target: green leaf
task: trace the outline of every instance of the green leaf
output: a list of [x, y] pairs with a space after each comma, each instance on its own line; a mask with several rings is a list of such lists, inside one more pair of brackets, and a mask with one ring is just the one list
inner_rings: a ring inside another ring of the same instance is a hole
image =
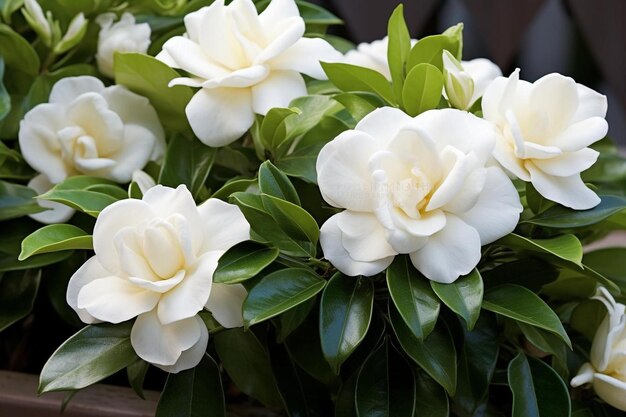
[[282, 343], [292, 333], [305, 321], [315, 306], [317, 301], [314, 297], [304, 302], [277, 317], [276, 326], [276, 339], [278, 343]]
[[527, 202], [530, 209], [535, 213], [541, 213], [548, 209], [556, 204], [542, 196], [534, 187], [531, 182], [526, 182], [526, 188], [525, 193]]
[[145, 400], [146, 399], [143, 390], [143, 386], [147, 372], [150, 368], [150, 364], [142, 359], [138, 359], [138, 360], [131, 364], [126, 368], [128, 381], [131, 386], [136, 394], [141, 398]]
[[388, 103], [392, 105], [396, 103], [390, 83], [383, 75], [371, 69], [348, 64], [338, 63], [326, 63], [322, 62], [321, 64], [330, 81], [334, 84], [341, 90], [346, 92], [361, 91], [373, 93], [378, 95]]
[[425, 63], [433, 65], [439, 70], [443, 71], [443, 65], [442, 58], [443, 50], [447, 50], [459, 60], [461, 60], [462, 40], [462, 23], [450, 28], [442, 34], [438, 35], [428, 36], [421, 39], [414, 45], [409, 54], [407, 61], [407, 71], [420, 64]]
[[20, 73], [33, 78], [39, 74], [40, 62], [38, 55], [28, 41], [18, 34], [10, 27], [0, 23], [0, 55], [3, 59], [6, 66], [14, 70], [10, 72]]
[[531, 239], [512, 233], [495, 242], [495, 244], [518, 250], [526, 250], [542, 254], [547, 254], [575, 264], [582, 267], [582, 257], [583, 253], [581, 244], [576, 236], [569, 234], [547, 239]]
[[436, 417], [449, 417], [449, 405], [448, 396], [444, 388], [426, 374], [422, 372], [418, 372], [416, 376], [416, 398], [415, 409], [421, 411], [415, 417], [421, 416]]
[[457, 392], [454, 397], [454, 408], [464, 412], [458, 415], [474, 416], [478, 408], [487, 401], [489, 388], [496, 366], [499, 350], [499, 345], [496, 341], [498, 337], [497, 323], [493, 314], [482, 314], [473, 331], [465, 331], [463, 346], [459, 359]]
[[359, 417], [378, 417], [383, 416], [406, 417], [413, 417], [415, 411], [415, 399], [416, 395], [415, 378], [408, 363], [390, 345], [386, 340], [382, 345], [369, 356], [363, 364], [356, 381], [355, 399], [357, 412]]
[[539, 292], [544, 286], [556, 280], [560, 273], [554, 265], [542, 259], [533, 257], [514, 260], [515, 261], [504, 263], [484, 273], [483, 276], [484, 285], [488, 288], [507, 283], [521, 285], [535, 292]]
[[518, 321], [517, 324], [528, 341], [538, 349], [544, 352], [551, 354], [567, 368], [567, 347], [560, 338], [551, 333], [533, 326]]
[[5, 87], [4, 82], [4, 78], [5, 64], [4, 60], [2, 56], [0, 56], [0, 120], [4, 119], [7, 116], [11, 109], [11, 98], [8, 92]]
[[261, 192], [295, 204], [300, 206], [300, 200], [296, 190], [286, 175], [277, 168], [270, 161], [266, 161], [259, 167], [259, 187]]
[[24, 272], [13, 272], [0, 275], [0, 332], [24, 317], [29, 314], [32, 309], [38, 290], [40, 282], [41, 274], [40, 270], [31, 269]]
[[135, 362], [138, 358], [134, 351], [130, 341], [132, 322], [126, 322], [118, 325], [103, 324], [87, 326], [71, 337], [55, 351], [44, 366], [41, 372], [38, 390], [39, 394], [53, 391], [76, 390], [81, 389], [100, 381]]
[[190, 128], [185, 113], [185, 108], [193, 95], [192, 89], [186, 86], [179, 85], [169, 88], [168, 84], [172, 79], [180, 77], [179, 73], [155, 58], [148, 55], [137, 53], [118, 53], [115, 56], [114, 70], [116, 84], [123, 85], [132, 91], [148, 98], [158, 113], [160, 120], [166, 128], [181, 132], [189, 132]]
[[320, 311], [319, 330], [322, 350], [325, 358], [335, 373], [338, 374], [342, 363], [349, 357], [363, 340], [368, 330], [372, 316], [374, 296], [374, 285], [369, 277], [350, 277], [337, 273], [329, 281], [322, 295], [320, 303]]
[[449, 331], [445, 325], [438, 325], [423, 342], [417, 339], [406, 325], [395, 308], [389, 305], [389, 316], [391, 324], [401, 346], [407, 355], [412, 359], [429, 375], [447, 391], [450, 396], [455, 394], [457, 382], [457, 359], [455, 346]]
[[0, 181], [0, 221], [21, 217], [26, 215], [40, 212], [46, 210], [38, 205], [34, 198], [38, 195], [35, 191], [28, 187], [3, 181]]
[[[253, 238], [273, 244], [282, 252], [288, 255], [306, 257], [314, 256], [315, 249], [310, 242], [299, 240], [287, 234], [273, 217], [267, 212], [259, 195], [245, 192], [238, 192], [231, 195], [231, 200], [239, 207], [250, 224], [254, 233]], [[300, 207], [294, 206], [303, 211]]]
[[[73, 176], [56, 185], [51, 190], [38, 197], [44, 199], [54, 201], [67, 205], [95, 217], [107, 206], [117, 201], [118, 198], [111, 196], [110, 192], [99, 192], [97, 188], [91, 191], [89, 187], [104, 185], [118, 186], [113, 182], [99, 177], [79, 176]], [[126, 194], [122, 188], [123, 195], [127, 195]]]
[[426, 111], [437, 108], [441, 99], [443, 84], [443, 76], [440, 70], [428, 63], [424, 63], [417, 65], [410, 70], [407, 75], [402, 92], [403, 101], [404, 107], [409, 115], [414, 116]]
[[277, 161], [275, 166], [285, 173], [290, 176], [300, 178], [308, 182], [315, 184], [317, 183], [316, 163], [319, 152], [323, 145], [318, 144], [297, 149], [293, 152]]
[[465, 320], [468, 330], [472, 329], [479, 317], [483, 295], [483, 283], [482, 278], [478, 270], [474, 269], [471, 273], [458, 279], [454, 282], [449, 284], [444, 284], [431, 281], [431, 287], [440, 299], [453, 311], [459, 315]]
[[439, 314], [440, 304], [435, 294], [428, 284], [428, 280], [411, 264], [407, 256], [398, 256], [387, 270], [386, 276], [388, 289], [393, 302], [405, 323], [416, 338], [422, 340], [429, 335], [434, 328]]
[[158, 404], [155, 417], [196, 417], [201, 416], [226, 417], [226, 411], [223, 391], [219, 367], [210, 356], [206, 355], [196, 367], [174, 374], [169, 374]]
[[411, 48], [411, 40], [407, 26], [403, 14], [403, 5], [401, 4], [396, 7], [389, 20], [388, 27], [388, 44], [387, 59], [389, 67], [395, 96], [398, 102], [402, 104], [403, 96], [403, 88], [405, 76], [405, 63]]
[[300, 110], [296, 108], [280, 108], [276, 107], [269, 110], [263, 120], [261, 127], [261, 141], [264, 147], [272, 151], [276, 150], [281, 143], [286, 139], [287, 132], [286, 123], [287, 119], [300, 113]]
[[314, 218], [305, 210], [297, 205], [273, 196], [265, 194], [261, 194], [261, 199], [264, 207], [271, 216], [278, 224], [282, 228], [284, 232], [295, 240], [306, 241], [308, 240], [313, 246], [317, 245], [319, 237], [319, 228]]
[[482, 307], [486, 310], [544, 329], [557, 335], [571, 348], [571, 342], [558, 316], [541, 298], [531, 291], [524, 287], [512, 284], [505, 284], [487, 290], [484, 295]]
[[22, 262], [18, 260], [17, 254], [4, 254], [0, 253], [0, 271], [10, 271], [25, 270], [34, 268], [38, 268], [59, 262], [64, 260], [71, 256], [72, 251], [60, 251], [58, 252], [46, 253], [32, 256]]
[[344, 93], [333, 95], [333, 99], [341, 103], [357, 122], [359, 121], [368, 114], [377, 108], [382, 107], [386, 104], [376, 95], [371, 93], [361, 92], [353, 92], [351, 93]]
[[18, 258], [21, 261], [28, 258], [33, 255], [37, 254], [53, 252], [64, 250], [83, 249], [93, 249], [92, 237], [78, 227], [68, 224], [54, 224], [42, 227], [25, 238], [22, 243], [22, 250]]
[[238, 283], [254, 277], [259, 274], [262, 270], [273, 262], [277, 257], [279, 253], [278, 249], [257, 244], [253, 242], [246, 241], [234, 246], [220, 257], [217, 268], [213, 276], [213, 281], [219, 283], [225, 283], [229, 284]]
[[530, 219], [522, 221], [521, 223], [529, 223], [552, 228], [575, 228], [589, 226], [596, 224], [626, 209], [626, 197], [611, 195], [600, 195], [601, 201], [596, 207], [588, 210], [573, 210], [560, 205], [557, 205]]
[[265, 276], [250, 290], [243, 306], [243, 319], [246, 327], [263, 321], [280, 314], [300, 304], [313, 297], [324, 288], [327, 282], [310, 270], [302, 268], [292, 268], [276, 271]]
[[172, 187], [176, 187], [181, 184], [185, 184], [195, 198], [202, 188], [208, 176], [214, 161], [217, 149], [208, 147], [196, 139], [191, 141], [181, 136], [174, 136], [169, 142], [159, 177], [158, 183]]
[[623, 292], [626, 291], [626, 248], [621, 248], [615, 247], [613, 248], [605, 248], [586, 253], [583, 258], [584, 265], [591, 268], [617, 284]]
[[571, 408], [568, 388], [556, 372], [548, 365], [534, 358], [527, 358], [523, 353], [519, 353], [510, 363], [508, 367], [508, 380], [513, 396], [513, 406], [512, 417], [569, 417], [571, 413]]
[[254, 179], [236, 179], [226, 183], [226, 184], [212, 194], [210, 198], [216, 198], [221, 199], [227, 201], [232, 194], [239, 192], [244, 192], [252, 186], [256, 186], [258, 180]]
[[274, 378], [267, 352], [252, 331], [245, 331], [241, 328], [234, 328], [217, 333], [213, 338], [216, 350], [223, 366], [230, 378], [241, 391], [270, 407], [282, 407], [282, 402]]
[[321, 25], [325, 26], [330, 25], [338, 25], [343, 24], [343, 21], [325, 9], [315, 4], [306, 1], [298, 0], [295, 2], [298, 7], [300, 15], [307, 25]]

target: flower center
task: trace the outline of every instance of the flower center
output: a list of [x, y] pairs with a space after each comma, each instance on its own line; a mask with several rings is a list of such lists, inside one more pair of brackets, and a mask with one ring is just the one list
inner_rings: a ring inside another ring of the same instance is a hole
[[420, 211], [426, 207], [429, 201], [433, 191], [433, 185], [429, 178], [417, 167], [413, 167], [410, 171], [410, 176], [397, 182], [391, 191], [392, 201], [393, 205], [401, 209], [409, 217], [417, 219], [421, 217]]

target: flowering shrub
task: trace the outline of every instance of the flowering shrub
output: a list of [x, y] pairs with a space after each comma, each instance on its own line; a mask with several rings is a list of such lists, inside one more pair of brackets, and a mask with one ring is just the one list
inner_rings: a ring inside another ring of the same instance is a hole
[[[6, 1], [1, 14], [0, 41], [0, 331], [26, 317], [38, 303], [49, 303], [73, 330], [41, 369], [39, 392], [79, 390], [125, 370], [130, 384], [140, 396], [144, 386], [162, 390], [157, 416], [225, 415], [231, 391], [289, 416], [433, 417], [618, 415], [616, 410], [626, 411], [626, 376], [624, 368], [624, 295], [626, 288], [626, 248], [583, 250], [584, 246], [626, 226], [626, 163], [607, 136], [607, 98], [561, 74], [549, 74], [532, 83], [521, 80], [519, 69], [506, 78], [496, 65], [485, 59], [462, 61], [462, 24], [418, 40], [410, 38], [400, 7], [391, 15], [387, 38], [357, 47], [325, 30], [342, 22], [324, 9], [302, 0], [72, 1]], [[152, 365], [168, 378], [164, 386], [145, 377]]]

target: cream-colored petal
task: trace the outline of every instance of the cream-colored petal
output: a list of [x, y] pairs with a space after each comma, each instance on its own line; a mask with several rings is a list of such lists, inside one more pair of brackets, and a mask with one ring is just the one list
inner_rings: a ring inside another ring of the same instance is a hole
[[600, 203], [600, 199], [595, 192], [588, 188], [581, 179], [579, 174], [574, 175], [567, 177], [559, 177], [546, 174], [533, 164], [527, 162], [525, 165], [529, 172], [531, 177], [531, 181], [536, 190], [544, 197], [570, 208], [577, 210], [584, 210], [592, 208]]
[[304, 80], [300, 74], [294, 71], [281, 71], [277, 70], [271, 72], [267, 78], [252, 87], [252, 105], [254, 112], [259, 114], [264, 115], [273, 107], [288, 107], [290, 102], [295, 98], [303, 96], [307, 94], [306, 86]]
[[363, 262], [373, 262], [390, 256], [394, 256], [398, 253], [387, 242], [385, 229], [381, 225], [376, 216], [370, 213], [363, 213], [346, 210], [336, 215], [337, 225], [341, 231], [342, 239], [342, 245], [352, 259]]
[[236, 244], [250, 239], [250, 226], [243, 214], [238, 206], [224, 202], [218, 199], [208, 199], [197, 208], [202, 219], [204, 239], [200, 252], [204, 253], [212, 251], [226, 251]]
[[50, 93], [49, 103], [53, 103], [67, 105], [71, 104], [74, 100], [83, 94], [90, 92], [97, 93], [101, 93], [105, 88], [104, 84], [97, 77], [90, 76], [65, 77], [55, 83]]
[[97, 323], [101, 321], [94, 317], [86, 310], [78, 307], [78, 297], [80, 292], [84, 286], [98, 279], [111, 276], [111, 273], [101, 265], [96, 256], [93, 256], [86, 261], [72, 276], [68, 284], [66, 295], [66, 301], [71, 308], [75, 310], [81, 320], [88, 324]]
[[201, 332], [200, 339], [189, 349], [182, 351], [178, 359], [174, 365], [162, 365], [154, 364], [159, 368], [170, 373], [176, 373], [193, 368], [197, 365], [205, 355], [209, 337], [208, 331], [204, 323], [199, 316], [195, 316], [196, 321], [199, 323]]
[[[72, 217], [75, 212], [75, 210], [63, 204], [38, 198], [37, 203], [40, 206], [48, 210], [37, 213], [28, 215], [33, 219], [39, 222], [47, 224], [61, 223], [65, 223]], [[48, 191], [54, 186], [44, 174], [39, 174], [31, 179], [27, 185], [39, 194], [42, 194]]]
[[243, 326], [243, 312], [242, 314], [243, 303], [248, 294], [244, 286], [240, 284], [227, 285], [229, 284], [213, 283], [210, 296], [205, 306], [207, 310], [211, 312], [213, 316], [223, 327], [230, 328], [239, 327]]
[[272, 59], [270, 63], [272, 68], [276, 70], [289, 70], [296, 71], [317, 79], [328, 79], [322, 68], [319, 62], [339, 62], [342, 58], [341, 53], [333, 48], [328, 42], [320, 38], [301, 38], [294, 44], [281, 54]]

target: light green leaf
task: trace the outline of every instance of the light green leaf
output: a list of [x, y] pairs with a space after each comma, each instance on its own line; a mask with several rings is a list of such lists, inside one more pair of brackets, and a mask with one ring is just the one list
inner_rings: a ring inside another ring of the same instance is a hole
[[548, 239], [531, 239], [512, 233], [495, 242], [495, 244], [519, 250], [526, 250], [542, 254], [546, 254], [575, 264], [582, 267], [582, 256], [583, 254], [581, 242], [573, 235], [563, 235]]
[[41, 271], [37, 269], [30, 269], [23, 272], [12, 272], [0, 274], [0, 332], [24, 317], [29, 314], [33, 307], [36, 296], [40, 285]]
[[277, 161], [275, 166], [285, 173], [290, 176], [299, 178], [305, 181], [315, 184], [317, 183], [316, 163], [319, 152], [323, 145], [314, 145], [297, 149], [293, 152]]
[[508, 367], [508, 380], [513, 396], [513, 406], [512, 417], [569, 417], [571, 413], [571, 408], [568, 388], [556, 372], [548, 365], [539, 360], [532, 358], [527, 358], [523, 353], [519, 353], [510, 363]]
[[104, 324], [87, 326], [71, 337], [55, 351], [44, 366], [41, 372], [38, 390], [38, 394], [55, 391], [77, 390], [96, 383], [135, 362], [138, 358], [134, 351], [130, 341], [131, 321], [116, 325]]
[[284, 173], [277, 168], [269, 161], [265, 161], [259, 168], [259, 187], [261, 192], [295, 204], [300, 206], [300, 200], [297, 192], [295, 188]]
[[219, 283], [225, 283], [229, 284], [238, 283], [254, 277], [259, 274], [262, 270], [273, 262], [277, 257], [279, 253], [278, 249], [271, 247], [262, 246], [253, 242], [243, 242], [227, 250], [225, 254], [220, 257], [217, 268], [213, 276], [213, 281]]
[[411, 69], [407, 75], [402, 92], [403, 101], [404, 107], [409, 115], [414, 116], [426, 111], [437, 108], [441, 99], [443, 84], [443, 76], [440, 70], [428, 63], [424, 63], [417, 65]]
[[373, 93], [378, 95], [388, 103], [392, 105], [396, 103], [390, 83], [383, 75], [371, 69], [343, 63], [326, 63], [322, 62], [322, 66], [329, 79], [341, 90], [346, 92], [361, 91]]
[[[98, 187], [103, 185], [118, 186], [114, 182], [97, 177], [79, 176], [73, 176], [56, 185], [51, 190], [38, 197], [47, 200], [55, 201], [69, 206], [95, 217], [107, 206], [119, 200], [112, 196], [110, 191], [103, 192], [102, 187], [98, 192]], [[126, 192], [121, 188], [120, 196], [127, 196]], [[96, 186], [93, 191], [89, 188]]]
[[333, 95], [333, 99], [341, 103], [348, 111], [357, 122], [359, 121], [368, 114], [377, 108], [382, 107], [386, 104], [376, 95], [371, 93], [357, 92], [353, 92], [351, 93], [344, 93]]
[[367, 277], [349, 277], [337, 272], [328, 283], [320, 301], [320, 313], [319, 330], [323, 354], [333, 370], [338, 375], [342, 363], [349, 357], [363, 340], [368, 330], [372, 316], [374, 296], [374, 287], [372, 281]]
[[293, 268], [276, 271], [265, 276], [250, 290], [243, 306], [243, 315], [245, 326], [247, 327], [278, 315], [300, 304], [313, 297], [324, 288], [327, 282], [310, 270], [302, 268]]
[[420, 64], [425, 63], [433, 65], [439, 70], [443, 71], [443, 65], [442, 58], [443, 50], [447, 50], [460, 61], [462, 48], [462, 32], [463, 24], [459, 24], [448, 29], [444, 34], [428, 36], [421, 39], [414, 45], [409, 54], [407, 61], [407, 71]]
[[83, 249], [93, 249], [92, 237], [78, 227], [68, 224], [54, 224], [42, 227], [25, 238], [22, 243], [22, 250], [18, 258], [21, 261], [37, 254], [53, 252], [64, 250]]
[[392, 300], [405, 323], [416, 338], [422, 340], [429, 335], [434, 328], [439, 314], [440, 304], [435, 294], [428, 284], [428, 280], [410, 263], [407, 256], [398, 256], [387, 270], [386, 276], [388, 289]]
[[449, 284], [444, 284], [431, 281], [431, 287], [440, 299], [453, 311], [459, 315], [465, 320], [468, 330], [472, 329], [479, 317], [483, 295], [483, 284], [482, 277], [476, 268], [471, 273], [458, 279], [454, 282]]
[[397, 101], [403, 103], [403, 88], [405, 76], [405, 63], [411, 48], [411, 39], [406, 24], [403, 13], [403, 5], [401, 4], [396, 7], [389, 20], [388, 27], [388, 44], [387, 59], [391, 75], [394, 93]]
[[[6, 66], [12, 68], [14, 73], [20, 73], [31, 79], [38, 75], [40, 66], [40, 61], [38, 55], [29, 42], [17, 33], [10, 27], [0, 23], [0, 55], [3, 59]], [[17, 76], [19, 74], [12, 74]]]
[[281, 143], [286, 139], [287, 132], [286, 123], [287, 119], [300, 113], [300, 110], [296, 108], [272, 108], [266, 114], [261, 125], [261, 142], [265, 148], [271, 151], [276, 150]]
[[205, 355], [196, 367], [174, 374], [169, 374], [158, 404], [155, 417], [196, 417], [200, 416], [225, 417], [226, 413], [224, 396], [219, 367], [210, 356]]
[[524, 287], [512, 284], [505, 284], [490, 289], [485, 292], [482, 305], [483, 309], [544, 329], [555, 334], [571, 347], [571, 342], [558, 316], [541, 298], [531, 291]]
[[254, 179], [236, 179], [226, 183], [226, 184], [212, 194], [210, 198], [218, 198], [222, 200], [228, 201], [229, 197], [233, 194], [239, 192], [245, 192], [248, 188], [252, 186], [256, 186], [258, 180]]

